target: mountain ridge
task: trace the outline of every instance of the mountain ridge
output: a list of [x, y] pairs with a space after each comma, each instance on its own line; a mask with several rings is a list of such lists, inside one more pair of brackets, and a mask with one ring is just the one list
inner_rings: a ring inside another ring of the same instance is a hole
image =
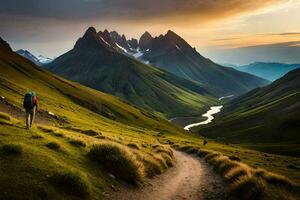
[[115, 95], [121, 98], [125, 99], [134, 104], [149, 109], [153, 109], [159, 113], [183, 115], [187, 113], [194, 113], [202, 107], [214, 101], [214, 99], [206, 89], [199, 84], [183, 79], [164, 71], [142, 63], [132, 58], [123, 52], [122, 54], [119, 48], [113, 47], [107, 42], [101, 39], [97, 33], [96, 29], [90, 27], [80, 39], [76, 43], [73, 49], [59, 57], [45, 67], [49, 70], [68, 79], [81, 83], [98, 90]]

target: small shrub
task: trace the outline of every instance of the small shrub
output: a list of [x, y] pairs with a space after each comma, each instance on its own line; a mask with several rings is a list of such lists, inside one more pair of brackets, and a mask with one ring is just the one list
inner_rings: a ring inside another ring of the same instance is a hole
[[258, 169], [254, 171], [254, 175], [255, 177], [259, 177], [263, 179], [268, 183], [272, 185], [279, 186], [281, 186], [291, 189], [296, 185], [293, 182], [286, 177], [276, 174], [271, 173], [266, 171], [262, 169]]
[[74, 139], [72, 139], [68, 142], [74, 146], [81, 147], [85, 147], [86, 145], [83, 141]]
[[54, 133], [54, 130], [52, 129], [40, 126], [37, 127], [42, 131], [46, 133]]
[[21, 145], [19, 144], [6, 144], [2, 145], [0, 149], [2, 150], [0, 151], [7, 155], [17, 155], [21, 154], [23, 149]]
[[95, 137], [98, 139], [105, 139], [106, 137], [102, 135], [99, 135]]
[[142, 166], [130, 152], [126, 148], [119, 145], [106, 143], [107, 144], [98, 144], [93, 146], [87, 155], [93, 160], [98, 161], [105, 170], [113, 174], [117, 177], [129, 183], [136, 184], [141, 181], [143, 176], [142, 171], [143, 171]]
[[171, 149], [163, 147], [164, 146], [161, 146], [157, 148], [154, 150], [154, 152], [162, 154], [166, 154], [172, 158], [173, 158], [173, 151]]
[[11, 118], [8, 114], [0, 112], [0, 119], [2, 119], [7, 121], [11, 121]]
[[88, 182], [84, 179], [80, 173], [72, 171], [64, 171], [62, 172], [57, 172], [50, 177], [49, 180], [52, 184], [58, 188], [56, 189], [62, 190], [67, 193], [71, 195], [79, 196], [80, 197], [84, 197], [88, 196], [90, 188]]
[[126, 145], [128, 146], [128, 147], [139, 150], [140, 148], [137, 144], [133, 143], [130, 143]]
[[161, 165], [158, 161], [154, 159], [149, 156], [147, 156], [142, 159], [144, 160], [142, 160], [145, 166], [144, 170], [147, 177], [152, 177], [158, 174], [162, 174], [164, 170], [163, 169]]
[[265, 188], [264, 182], [260, 178], [256, 178], [252, 176], [243, 176], [241, 179], [230, 185], [230, 194], [236, 198], [246, 200], [263, 199]]
[[60, 145], [58, 143], [54, 142], [51, 142], [45, 145], [50, 149], [55, 150], [59, 150], [60, 149]]
[[211, 153], [213, 152], [205, 150], [200, 150], [200, 148], [196, 154], [200, 157], [202, 158]]
[[37, 134], [38, 135], [34, 135], [30, 138], [35, 139], [42, 139], [43, 137], [42, 136]]
[[93, 136], [102, 135], [102, 134], [97, 132], [93, 130], [82, 130], [81, 133], [82, 133], [89, 136]]
[[210, 161], [209, 160], [219, 156], [221, 156], [221, 154], [216, 152], [209, 152], [204, 158], [206, 161]]
[[237, 168], [234, 168], [227, 172], [226, 176], [225, 174], [225, 179], [230, 183], [237, 181], [242, 177], [248, 175], [248, 176], [250, 175], [248, 170], [244, 168], [240, 167], [235, 167]]
[[239, 157], [235, 156], [229, 156], [229, 159], [235, 161], [241, 161], [241, 159]]
[[57, 137], [63, 137], [65, 136], [61, 133], [57, 132], [53, 132], [53, 135]]

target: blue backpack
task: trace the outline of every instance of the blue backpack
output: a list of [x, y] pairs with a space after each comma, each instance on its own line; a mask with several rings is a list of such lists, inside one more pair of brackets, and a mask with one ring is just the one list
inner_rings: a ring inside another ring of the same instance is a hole
[[35, 105], [34, 104], [33, 99], [35, 95], [35, 92], [28, 92], [25, 94], [24, 101], [24, 108], [28, 109], [32, 109]]

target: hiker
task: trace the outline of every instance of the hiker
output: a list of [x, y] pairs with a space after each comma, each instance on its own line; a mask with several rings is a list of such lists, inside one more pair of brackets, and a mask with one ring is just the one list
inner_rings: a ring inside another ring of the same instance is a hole
[[31, 128], [35, 117], [35, 113], [39, 111], [38, 103], [36, 95], [37, 94], [33, 91], [29, 92], [27, 92], [24, 97], [23, 107], [25, 108], [26, 116], [26, 125], [27, 129], [29, 129]]

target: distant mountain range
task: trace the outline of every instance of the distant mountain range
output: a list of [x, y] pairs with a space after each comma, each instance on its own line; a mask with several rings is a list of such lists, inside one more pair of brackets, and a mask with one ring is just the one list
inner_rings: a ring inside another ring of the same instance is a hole
[[[258, 144], [263, 143], [281, 143], [281, 147], [276, 151], [281, 151], [282, 155], [287, 153], [283, 152], [288, 148], [292, 151], [293, 150], [291, 144], [299, 143], [300, 115], [300, 69], [297, 69], [290, 72], [281, 78], [275, 81], [271, 84], [265, 87], [256, 89], [239, 97], [234, 99], [225, 105], [223, 111], [212, 124], [200, 129], [199, 133], [210, 138], [218, 138], [229, 142]], [[300, 156], [300, 151], [298, 147], [298, 151], [297, 155]], [[296, 155], [296, 149], [294, 153]], [[285, 141], [286, 145], [283, 144]]]
[[70, 80], [78, 82], [95, 89], [115, 95], [141, 107], [161, 113], [167, 116], [184, 115], [198, 112], [204, 106], [213, 103], [215, 99], [208, 89], [196, 83], [176, 76], [167, 72], [143, 63], [127, 55], [127, 53], [135, 54], [135, 52], [124, 36], [121, 36], [113, 32], [104, 31], [97, 32], [95, 28], [90, 27], [80, 39], [76, 43], [73, 49], [59, 57], [44, 67], [51, 71]]
[[52, 62], [53, 59], [46, 57], [42, 55], [37, 56], [37, 57], [31, 53], [27, 50], [20, 49], [15, 52], [22, 56], [35, 63], [35, 64], [40, 66]]
[[263, 78], [268, 80], [273, 81], [283, 76], [290, 71], [291, 71], [295, 69], [300, 68], [300, 64], [293, 64], [275, 63], [256, 62], [251, 64], [237, 67], [235, 67], [235, 69], [252, 74]]

